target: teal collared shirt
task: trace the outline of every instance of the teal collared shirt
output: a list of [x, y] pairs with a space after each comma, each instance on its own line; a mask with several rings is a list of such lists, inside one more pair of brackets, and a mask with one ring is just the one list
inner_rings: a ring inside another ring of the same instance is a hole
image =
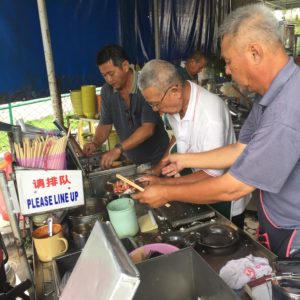
[[130, 95], [130, 105], [128, 108], [119, 92], [106, 83], [101, 90], [101, 95], [102, 99], [101, 104], [101, 116], [100, 123], [106, 125], [113, 124], [117, 132], [119, 138], [121, 142], [128, 138], [130, 136], [144, 123], [155, 123], [155, 132], [151, 137], [136, 147], [125, 152], [125, 153], [131, 161], [137, 164], [150, 163], [153, 165], [159, 162], [163, 156], [168, 146], [169, 140], [159, 113], [153, 111], [151, 107], [147, 103], [140, 92], [137, 87], [137, 79], [138, 73], [133, 70], [133, 80]]

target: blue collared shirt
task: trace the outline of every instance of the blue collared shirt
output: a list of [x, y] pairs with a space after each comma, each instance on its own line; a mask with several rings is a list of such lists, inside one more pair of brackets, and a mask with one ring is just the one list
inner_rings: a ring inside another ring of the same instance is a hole
[[236, 161], [229, 171], [232, 176], [245, 183], [262, 190], [265, 210], [274, 224], [282, 228], [300, 228], [300, 69], [291, 59], [278, 74], [263, 97], [258, 97], [254, 103], [253, 107], [240, 133], [239, 142], [247, 145], [244, 151]]

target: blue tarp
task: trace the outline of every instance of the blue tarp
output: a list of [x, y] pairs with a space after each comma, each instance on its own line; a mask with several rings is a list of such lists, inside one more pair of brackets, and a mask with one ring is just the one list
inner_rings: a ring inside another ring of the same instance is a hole
[[[100, 75], [95, 61], [96, 55], [99, 49], [107, 43], [119, 43], [124, 47], [132, 63], [142, 64], [155, 56], [153, 19], [154, 15], [153, 0], [46, 0], [46, 2], [56, 76], [60, 92], [65, 93], [72, 89], [77, 89], [84, 84], [102, 85], [103, 79]], [[49, 96], [49, 90], [36, 0], [2, 0], [0, 4], [0, 63], [2, 73], [0, 77], [0, 104], [20, 100], [25, 100]], [[161, 58], [177, 63], [194, 49], [200, 48], [208, 55], [216, 52], [217, 46], [216, 29], [218, 24], [229, 11], [230, 0], [159, 0], [160, 46]]]
[[[200, 49], [207, 55], [215, 54], [217, 51], [217, 28], [224, 18], [230, 11], [230, 1], [226, 0], [160, 0], [159, 12], [160, 42], [159, 40], [161, 58], [176, 63], [182, 60], [195, 49]], [[141, 64], [155, 57], [154, 46], [154, 12], [153, 1], [126, 0], [128, 1], [120, 1], [120, 32], [121, 44], [124, 46], [133, 62]]]
[[[118, 12], [116, 0], [51, 0], [46, 2], [55, 69], [59, 89], [62, 93], [79, 88], [84, 84], [95, 84], [99, 86], [103, 81], [96, 65], [96, 53], [106, 43], [118, 43]], [[17, 100], [32, 99], [39, 97], [49, 96], [49, 91], [37, 5], [36, 0], [2, 0], [0, 4], [0, 64], [2, 73], [0, 77], [0, 103], [6, 103]]]

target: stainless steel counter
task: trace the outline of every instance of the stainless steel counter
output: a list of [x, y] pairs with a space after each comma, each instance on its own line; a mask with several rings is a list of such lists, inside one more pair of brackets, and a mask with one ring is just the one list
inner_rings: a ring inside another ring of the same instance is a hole
[[[272, 266], [273, 262], [276, 257], [274, 254], [257, 242], [249, 235], [245, 232], [238, 228], [227, 219], [217, 212], [213, 222], [228, 225], [229, 225], [239, 231], [240, 241], [235, 251], [229, 254], [219, 255], [214, 255], [201, 251], [197, 251], [218, 274], [220, 270], [229, 260], [242, 258], [250, 254], [267, 258]], [[35, 270], [34, 270], [36, 289], [36, 299], [58, 299], [55, 291], [55, 287], [53, 269], [51, 263], [43, 263], [39, 262], [35, 254], [34, 266]], [[163, 242], [163, 233], [172, 230], [166, 220], [158, 219], [155, 212], [156, 218], [159, 226], [158, 230], [150, 233], [140, 234], [134, 238], [135, 242], [139, 245], [156, 242]], [[146, 205], [137, 204], [137, 214], [140, 216], [146, 213], [149, 209]], [[250, 299], [244, 294], [240, 296], [243, 299]], [[202, 223], [205, 225], [206, 221]], [[67, 254], [72, 250], [70, 249]]]

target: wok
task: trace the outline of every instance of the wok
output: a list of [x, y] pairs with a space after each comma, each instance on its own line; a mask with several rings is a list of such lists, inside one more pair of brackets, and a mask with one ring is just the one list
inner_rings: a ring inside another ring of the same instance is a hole
[[210, 254], [217, 255], [225, 255], [233, 253], [237, 249], [240, 239], [238, 231], [227, 225], [221, 224], [211, 224], [200, 229], [197, 233], [195, 248], [198, 251], [204, 251]]
[[191, 246], [194, 247], [195, 243], [195, 234], [193, 233], [186, 233], [188, 234], [181, 232], [169, 232], [167, 233], [162, 235], [162, 238], [163, 242], [171, 244], [178, 247], [179, 248], [183, 248]]

